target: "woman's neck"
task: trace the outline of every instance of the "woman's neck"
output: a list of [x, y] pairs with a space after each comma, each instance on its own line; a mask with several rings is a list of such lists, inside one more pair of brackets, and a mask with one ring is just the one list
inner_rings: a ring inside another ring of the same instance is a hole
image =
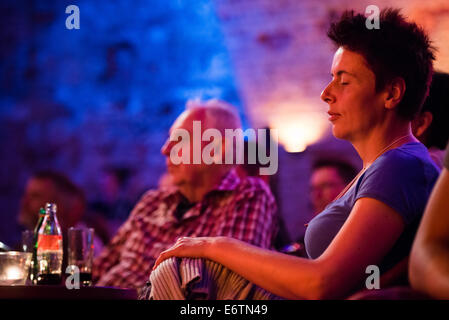
[[414, 142], [418, 142], [418, 140], [413, 136], [410, 123], [409, 121], [406, 125], [398, 126], [389, 130], [375, 130], [368, 135], [357, 140], [358, 141], [351, 142], [361, 158], [363, 162], [363, 167], [365, 168], [372, 164], [380, 155], [387, 151], [398, 147], [405, 143]]

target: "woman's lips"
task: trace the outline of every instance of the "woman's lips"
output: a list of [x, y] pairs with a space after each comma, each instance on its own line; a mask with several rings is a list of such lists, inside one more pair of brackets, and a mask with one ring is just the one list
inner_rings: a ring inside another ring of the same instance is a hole
[[332, 112], [328, 112], [329, 116], [329, 121], [332, 122], [336, 121], [341, 115], [337, 113]]

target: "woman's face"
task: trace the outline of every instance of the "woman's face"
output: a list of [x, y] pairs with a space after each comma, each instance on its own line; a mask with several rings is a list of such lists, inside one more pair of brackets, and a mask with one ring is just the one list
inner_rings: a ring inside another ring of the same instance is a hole
[[324, 90], [321, 95], [321, 99], [329, 105], [329, 119], [333, 125], [333, 133], [335, 137], [353, 142], [359, 141], [371, 133], [373, 129], [381, 124], [385, 115], [384, 100], [386, 92], [381, 91], [376, 94], [375, 87], [375, 75], [368, 66], [363, 56], [355, 52], [340, 47], [336, 52], [334, 56], [331, 70], [332, 80]]

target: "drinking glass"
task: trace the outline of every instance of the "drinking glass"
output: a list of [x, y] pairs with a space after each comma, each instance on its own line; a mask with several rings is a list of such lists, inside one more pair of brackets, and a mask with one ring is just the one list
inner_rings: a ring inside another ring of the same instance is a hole
[[35, 244], [34, 231], [32, 230], [26, 230], [22, 231], [22, 251], [25, 252], [29, 252], [33, 253], [34, 248]]
[[68, 229], [68, 267], [71, 273], [79, 272], [80, 280], [80, 284], [83, 286], [88, 286], [92, 285], [92, 265], [94, 249], [93, 241], [94, 235], [94, 229], [90, 228], [72, 228], [74, 227]]

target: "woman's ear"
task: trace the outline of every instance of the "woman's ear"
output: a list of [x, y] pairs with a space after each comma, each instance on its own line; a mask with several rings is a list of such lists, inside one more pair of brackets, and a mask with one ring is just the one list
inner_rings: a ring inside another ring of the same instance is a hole
[[390, 109], [392, 109], [396, 107], [400, 102], [402, 100], [405, 93], [406, 88], [406, 84], [404, 79], [400, 77], [397, 77], [390, 81], [386, 86], [387, 94], [385, 101], [385, 108]]

